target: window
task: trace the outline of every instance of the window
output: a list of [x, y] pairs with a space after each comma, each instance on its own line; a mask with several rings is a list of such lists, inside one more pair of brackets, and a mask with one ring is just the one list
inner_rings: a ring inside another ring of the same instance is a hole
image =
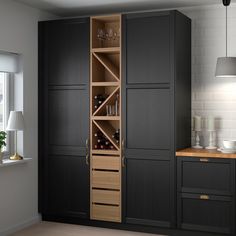
[[[0, 51], [0, 130], [5, 131], [7, 126], [8, 118], [10, 111], [10, 110], [14, 110], [14, 79], [15, 73], [19, 73], [19, 65], [20, 55], [18, 54], [8, 52]], [[4, 154], [4, 157], [7, 157], [10, 153], [14, 143], [13, 136], [12, 132], [8, 132], [7, 135], [7, 139], [6, 141], [7, 145], [3, 150]]]
[[[6, 131], [6, 128], [9, 114], [11, 106], [10, 103], [10, 73], [2, 72], [0, 72], [0, 130], [2, 131]], [[6, 141], [7, 145], [3, 150], [5, 153], [5, 154], [9, 152], [10, 150], [10, 138], [9, 133]]]

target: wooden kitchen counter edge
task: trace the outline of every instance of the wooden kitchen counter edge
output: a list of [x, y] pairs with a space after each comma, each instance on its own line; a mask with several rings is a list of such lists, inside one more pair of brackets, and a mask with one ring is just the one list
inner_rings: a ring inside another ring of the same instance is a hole
[[184, 149], [176, 151], [176, 156], [179, 157], [193, 157], [210, 158], [223, 158], [232, 159], [236, 159], [236, 153], [234, 154], [228, 154], [222, 153], [216, 150], [197, 149], [191, 148], [187, 148], [185, 149]]

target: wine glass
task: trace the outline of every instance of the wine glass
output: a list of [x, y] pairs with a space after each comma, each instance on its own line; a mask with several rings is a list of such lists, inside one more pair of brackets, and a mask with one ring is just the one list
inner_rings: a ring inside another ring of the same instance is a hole
[[109, 28], [107, 33], [108, 35], [108, 40], [109, 40], [113, 39], [114, 33], [112, 28]]

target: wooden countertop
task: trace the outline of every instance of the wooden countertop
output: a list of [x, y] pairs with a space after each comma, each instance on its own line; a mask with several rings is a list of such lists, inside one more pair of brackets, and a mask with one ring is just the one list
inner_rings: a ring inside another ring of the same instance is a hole
[[191, 148], [188, 148], [184, 149], [176, 151], [176, 156], [179, 157], [195, 157], [212, 158], [221, 158], [236, 159], [236, 154], [225, 154], [220, 152], [220, 151], [215, 150], [197, 149]]

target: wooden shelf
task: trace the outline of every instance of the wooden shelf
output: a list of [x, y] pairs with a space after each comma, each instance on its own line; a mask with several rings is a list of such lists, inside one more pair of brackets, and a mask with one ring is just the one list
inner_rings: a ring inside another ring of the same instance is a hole
[[94, 86], [120, 86], [120, 83], [118, 82], [92, 82], [91, 85]]
[[120, 53], [120, 47], [110, 47], [108, 48], [94, 48], [93, 47], [92, 52], [97, 53], [95, 52], [100, 53]]
[[105, 67], [107, 71], [109, 71], [112, 76], [118, 81], [119, 81], [119, 76], [120, 78], [119, 72], [119, 68], [118, 68], [105, 56], [101, 54], [98, 55], [97, 53], [93, 53], [93, 54], [100, 63]]
[[119, 121], [120, 120], [120, 116], [92, 116], [92, 119], [95, 120], [104, 120], [107, 121], [105, 120], [110, 121], [108, 120]]
[[113, 155], [118, 155], [116, 156], [120, 155], [120, 152], [118, 150], [114, 150], [100, 149], [93, 149], [92, 152], [92, 154], [98, 154]]

